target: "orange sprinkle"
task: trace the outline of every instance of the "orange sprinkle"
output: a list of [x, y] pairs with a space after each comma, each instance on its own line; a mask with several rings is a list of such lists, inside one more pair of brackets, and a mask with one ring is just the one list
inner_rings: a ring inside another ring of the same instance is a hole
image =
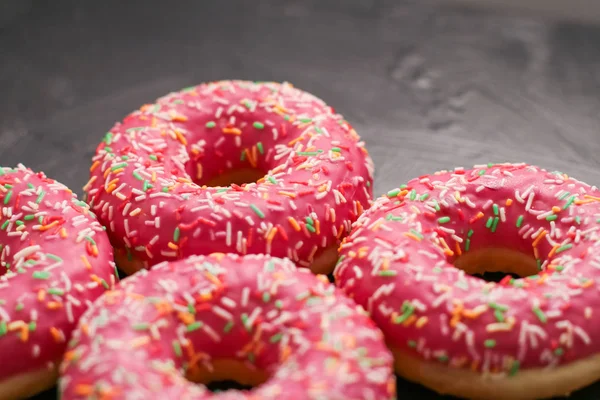
[[422, 241], [420, 240], [422, 239], [413, 234], [409, 232], [405, 232], [404, 235], [405, 236], [418, 242]]
[[173, 114], [175, 115], [171, 115], [171, 121], [180, 122], [185, 122], [189, 119], [186, 116], [177, 114]]
[[78, 384], [75, 388], [75, 394], [79, 396], [89, 396], [93, 394], [94, 393], [94, 389], [92, 385], [86, 384]]
[[345, 230], [345, 228], [343, 224], [340, 224], [340, 226], [338, 230], [337, 239], [340, 239], [343, 234]]
[[271, 243], [273, 239], [277, 233], [278, 229], [275, 227], [276, 228], [272, 228], [267, 237], [267, 242], [270, 243]]
[[92, 172], [101, 164], [100, 161], [96, 160], [91, 166], [90, 168], [90, 172]]
[[506, 201], [505, 205], [508, 207], [509, 207], [513, 204], [513, 200], [509, 198]]
[[62, 303], [54, 301], [50, 302], [49, 301], [46, 305], [48, 309], [53, 310], [59, 309], [62, 308]]
[[590, 280], [587, 280], [582, 284], [581, 285], [582, 288], [586, 288], [590, 287], [594, 284], [594, 280], [592, 279], [588, 279]]
[[457, 242], [455, 242], [456, 254], [457, 252], [458, 256], [461, 256], [462, 255], [462, 251], [459, 243]]
[[102, 284], [102, 280], [97, 275], [93, 274], [90, 277], [91, 280], [101, 285]]
[[320, 233], [320, 221], [318, 219], [315, 221], [315, 225], [316, 233], [318, 236]]
[[318, 187], [318, 192], [323, 192], [327, 190], [327, 184], [324, 184]]
[[206, 278], [214, 284], [218, 286], [222, 286], [222, 282], [214, 275], [208, 272], [206, 272], [205, 275]]
[[225, 134], [241, 135], [242, 133], [242, 131], [238, 128], [228, 128], [224, 127], [226, 128], [222, 128], [222, 132]]
[[178, 141], [185, 146], [186, 144], [187, 146], [187, 141], [186, 139], [183, 135], [179, 130], [175, 130], [175, 135]]
[[557, 214], [558, 213], [561, 211], [561, 208], [557, 206], [553, 206], [552, 209], [553, 213]]
[[288, 146], [290, 146], [290, 147], [294, 145], [300, 141], [303, 140], [303, 136], [298, 136], [298, 137], [289, 142], [288, 141]]
[[412, 325], [417, 319], [417, 316], [413, 314], [409, 317], [403, 322], [403, 326], [408, 327]]
[[195, 320], [194, 316], [191, 313], [187, 312], [180, 312], [178, 313], [178, 317], [185, 325], [189, 325], [192, 324]]
[[53, 222], [47, 225], [44, 225], [40, 226], [38, 230], [41, 231], [46, 231], [57, 225], [58, 225], [59, 222], [57, 221], [53, 221]]
[[421, 328], [428, 323], [428, 317], [424, 316], [421, 316], [416, 322], [414, 327]]
[[288, 220], [293, 229], [297, 231], [300, 231], [301, 229], [300, 225], [298, 223], [295, 218], [291, 217], [288, 217]]
[[83, 255], [82, 254], [81, 259], [84, 265], [88, 270], [92, 269], [92, 267], [89, 261], [85, 255]]
[[60, 229], [59, 234], [60, 232], [60, 237], [63, 238], [63, 239], [68, 237], [68, 235], [66, 230], [64, 227]]
[[555, 245], [551, 250], [548, 255], [548, 259], [549, 258], [553, 257], [560, 246], [559, 245]]
[[363, 212], [364, 210], [361, 203], [358, 201], [354, 202], [356, 203], [357, 211], [357, 215], [360, 216]]
[[482, 218], [483, 216], [484, 218], [484, 213], [480, 211], [481, 212], [478, 212], [472, 220], [475, 221]]
[[600, 197], [592, 196], [587, 194], [583, 196], [585, 197], [583, 198], [585, 198], [595, 201], [600, 201]]
[[150, 343], [151, 339], [150, 336], [146, 335], [147, 336], [142, 336], [132, 340], [131, 341], [130, 343], [131, 347], [136, 348], [141, 347], [149, 343]]
[[152, 174], [151, 181], [154, 182], [156, 181], [156, 171], [152, 171]]
[[117, 169], [113, 171], [110, 171], [114, 174], [117, 175], [124, 171], [124, 168], [121, 168]]
[[545, 230], [543, 230], [534, 241], [532, 244], [533, 247], [535, 248], [547, 234], [547, 231]]
[[88, 181], [83, 188], [84, 191], [87, 191], [96, 180], [98, 176], [94, 175]]
[[169, 242], [168, 245], [169, 248], [176, 251], [180, 248], [175, 244], [171, 242]]
[[50, 327], [50, 333], [55, 341], [55, 342], [59, 343], [63, 341], [64, 339], [63, 335], [61, 333], [58, 329], [54, 327]]
[[39, 290], [38, 293], [37, 297], [38, 301], [43, 302], [45, 298], [46, 292], [45, 290]]

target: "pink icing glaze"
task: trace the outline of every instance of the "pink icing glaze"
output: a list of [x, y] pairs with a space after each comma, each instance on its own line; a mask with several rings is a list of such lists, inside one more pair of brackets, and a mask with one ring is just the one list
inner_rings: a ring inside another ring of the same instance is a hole
[[45, 367], [51, 368], [62, 356], [73, 329], [89, 303], [114, 284], [112, 252], [107, 236], [85, 203], [78, 200], [70, 190], [61, 184], [19, 165], [16, 169], [0, 168], [0, 202], [2, 209], [0, 216], [0, 267], [3, 273], [0, 277], [0, 370], [0, 380]]
[[[600, 306], [597, 280], [600, 274], [599, 230], [600, 214], [600, 191], [558, 172], [550, 172], [528, 165], [492, 164], [469, 170], [458, 169], [420, 177], [376, 200], [374, 206], [360, 217], [342, 247], [342, 259], [334, 274], [339, 287], [367, 309], [392, 346], [422, 359], [487, 372], [515, 374], [519, 369], [560, 365], [600, 352], [600, 327], [593, 316]], [[457, 257], [469, 251], [498, 246], [520, 251], [538, 259], [539, 275], [518, 279], [508, 276], [499, 283], [489, 282], [466, 274], [451, 264]]]
[[[298, 269], [288, 260], [259, 255], [214, 254], [210, 256], [193, 256], [181, 261], [158, 264], [149, 271], [143, 270], [120, 282], [114, 291], [102, 296], [82, 318], [61, 368], [63, 375], [59, 386], [64, 400], [105, 398], [117, 399], [295, 399], [395, 399], [395, 379], [392, 369], [392, 356], [385, 346], [382, 335], [362, 309], [336, 289], [323, 275], [315, 276], [305, 269]], [[205, 386], [188, 382], [184, 377], [186, 370], [197, 366], [194, 360], [209, 368], [215, 359], [236, 359], [271, 375], [268, 381], [250, 391], [229, 391], [212, 394]]]
[[[372, 162], [353, 128], [319, 99], [288, 84], [223, 81], [201, 85], [168, 95], [130, 115], [121, 123], [114, 126], [99, 146], [91, 170], [91, 178], [85, 188], [90, 203], [108, 232], [117, 254], [126, 253], [130, 259], [141, 260], [145, 267], [164, 261], [179, 259], [194, 254], [208, 254], [213, 252], [260, 253], [289, 258], [306, 267], [328, 247], [338, 245], [364, 207], [368, 207], [371, 198]], [[257, 183], [224, 187], [198, 186], [227, 171], [253, 167], [266, 172], [266, 176]]]

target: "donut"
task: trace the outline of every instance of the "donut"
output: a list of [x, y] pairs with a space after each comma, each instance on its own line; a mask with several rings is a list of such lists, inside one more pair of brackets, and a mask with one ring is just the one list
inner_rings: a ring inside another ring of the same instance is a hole
[[[471, 398], [500, 399], [532, 399], [564, 395], [600, 379], [600, 328], [594, 313], [600, 309], [599, 287], [596, 281], [600, 276], [600, 191], [561, 172], [551, 172], [525, 164], [486, 164], [467, 170], [461, 168], [418, 177], [378, 198], [372, 207], [360, 217], [341, 246], [341, 260], [334, 273], [337, 284], [348, 295], [364, 307], [383, 332], [395, 356], [395, 369], [398, 374], [442, 393]], [[496, 271], [508, 273], [498, 283], [472, 275]]]
[[265, 254], [292, 259], [296, 264], [319, 273], [331, 273], [337, 259], [337, 247], [363, 209], [371, 204], [373, 164], [355, 130], [321, 100], [288, 84], [221, 81], [201, 85], [162, 97], [154, 104], [141, 107], [112, 128], [98, 147], [91, 168], [91, 178], [84, 188], [89, 203], [103, 225], [107, 226], [118, 266], [128, 274], [164, 261], [172, 261], [192, 255], [204, 255], [216, 252], [247, 254]]
[[[142, 270], [119, 283], [114, 290], [100, 297], [81, 319], [62, 365], [59, 391], [63, 400], [80, 399], [281, 399], [395, 399], [395, 380], [392, 355], [385, 345], [381, 332], [367, 316], [363, 309], [346, 297], [323, 275], [314, 276], [308, 269], [297, 268], [290, 260], [261, 255], [217, 254], [192, 257], [182, 260], [157, 264], [150, 270]], [[219, 394], [213, 393], [200, 383], [232, 379], [254, 388], [249, 391], [227, 391]]]
[[0, 357], [0, 400], [26, 398], [55, 384], [58, 372], [58, 367], [73, 329], [90, 302], [115, 284], [114, 265], [109, 239], [85, 202], [81, 201], [65, 186], [20, 165], [16, 169], [0, 167]]

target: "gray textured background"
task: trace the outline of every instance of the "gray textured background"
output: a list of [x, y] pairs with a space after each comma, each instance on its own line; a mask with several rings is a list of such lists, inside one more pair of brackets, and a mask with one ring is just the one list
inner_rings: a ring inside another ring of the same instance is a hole
[[[532, 12], [520, 15], [414, 1], [372, 0], [153, 1], [88, 1], [58, 0], [51, 2], [0, 0], [0, 165], [9, 166], [21, 162], [67, 184], [78, 192], [87, 179], [89, 160], [104, 132], [131, 110], [167, 92], [204, 81], [230, 78], [288, 81], [323, 98], [348, 118], [365, 140], [377, 166], [375, 192], [379, 194], [415, 176], [443, 168], [495, 161], [525, 161], [561, 171], [595, 184], [600, 184], [600, 28], [590, 24], [531, 18]], [[420, 387], [400, 382], [401, 398], [426, 398], [431, 394]], [[587, 388], [573, 399], [600, 399], [600, 389]]]

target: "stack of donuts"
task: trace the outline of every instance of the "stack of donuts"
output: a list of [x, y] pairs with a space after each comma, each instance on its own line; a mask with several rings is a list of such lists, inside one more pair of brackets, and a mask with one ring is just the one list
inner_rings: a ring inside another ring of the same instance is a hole
[[[286, 83], [222, 81], [198, 85], [163, 97], [130, 114], [106, 133], [92, 160], [84, 200], [79, 200], [67, 187], [25, 167], [0, 168], [0, 357], [0, 400], [25, 398], [56, 384], [63, 400], [237, 399], [396, 400], [396, 374], [444, 394], [483, 399], [533, 399], [567, 394], [600, 378], [600, 326], [594, 319], [600, 304], [600, 190], [565, 175], [524, 164], [489, 164], [422, 175], [373, 200], [373, 164], [355, 129], [323, 101]], [[235, 381], [251, 389], [214, 392], [205, 385], [217, 381]], [[508, 273], [497, 283], [477, 276], [489, 272]]]

